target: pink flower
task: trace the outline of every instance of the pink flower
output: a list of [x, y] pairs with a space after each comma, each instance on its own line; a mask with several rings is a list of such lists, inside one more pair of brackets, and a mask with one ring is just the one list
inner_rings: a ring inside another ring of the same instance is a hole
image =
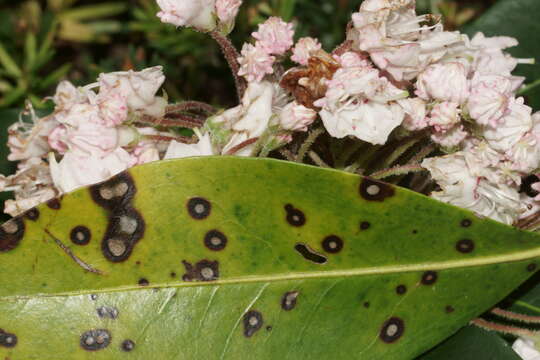
[[280, 115], [280, 124], [281, 128], [285, 130], [296, 131], [307, 131], [309, 125], [313, 123], [316, 118], [317, 114], [314, 110], [307, 108], [302, 105], [295, 102], [291, 102], [283, 109]]
[[253, 33], [252, 36], [259, 41], [257, 41], [257, 46], [261, 48], [269, 54], [281, 55], [291, 48], [294, 43], [293, 38], [294, 32], [292, 23], [287, 23], [278, 17], [270, 17], [267, 21], [259, 25], [258, 31]]
[[219, 19], [222, 23], [229, 23], [233, 22], [237, 15], [239, 10], [239, 8], [242, 4], [242, 0], [216, 0], [216, 9], [217, 15]]
[[102, 124], [107, 127], [114, 127], [119, 125], [126, 121], [128, 116], [128, 107], [126, 99], [122, 94], [118, 92], [112, 91], [111, 93], [105, 94], [100, 94], [97, 100], [97, 104], [99, 107], [101, 116]]
[[68, 149], [68, 145], [64, 141], [67, 137], [67, 129], [66, 125], [59, 125], [49, 134], [48, 139], [49, 146], [54, 150], [63, 155]]
[[304, 37], [299, 39], [292, 51], [293, 55], [291, 56], [291, 60], [302, 65], [307, 65], [312, 53], [317, 51], [321, 49], [322, 47], [318, 40], [310, 37]]
[[455, 62], [450, 63], [438, 64], [432, 65], [422, 72], [418, 78], [416, 85], [417, 86], [416, 95], [425, 100], [435, 99], [442, 101], [447, 101], [462, 104], [466, 102], [469, 95], [469, 86], [467, 78], [467, 73], [465, 68], [461, 63]]
[[49, 144], [60, 153], [74, 152], [82, 156], [102, 156], [115, 150], [119, 144], [119, 133], [117, 129], [106, 127], [94, 122], [86, 122], [77, 125], [76, 127], [62, 125], [58, 127], [52, 132], [49, 140]]
[[240, 65], [240, 69], [238, 75], [245, 76], [248, 82], [261, 82], [264, 77], [268, 74], [272, 74], [274, 72], [273, 65], [275, 61], [275, 57], [271, 56], [263, 49], [257, 45], [255, 46], [245, 42], [241, 52], [242, 56], [238, 58]]
[[434, 127], [437, 132], [443, 132], [449, 129], [455, 125], [461, 123], [461, 111], [457, 103], [449, 102], [443, 102], [434, 106], [431, 112], [429, 121], [429, 125]]
[[172, 24], [176, 26], [191, 26], [201, 30], [210, 31], [216, 27], [214, 16], [215, 8], [215, 0], [157, 0], [157, 3], [161, 10], [157, 15], [161, 20], [162, 22]]
[[154, 142], [150, 141], [145, 141], [143, 140], [135, 147], [131, 153], [132, 157], [136, 160], [136, 165], [139, 165], [160, 160], [159, 151]]
[[457, 125], [445, 131], [436, 131], [432, 134], [431, 138], [434, 142], [438, 144], [444, 148], [450, 149], [458, 146], [467, 138], [468, 134], [464, 129], [462, 125]]

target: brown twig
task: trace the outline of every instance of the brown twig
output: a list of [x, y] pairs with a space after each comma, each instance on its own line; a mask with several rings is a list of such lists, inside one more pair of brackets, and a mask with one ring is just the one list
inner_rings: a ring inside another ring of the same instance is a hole
[[240, 55], [235, 47], [229, 38], [223, 35], [217, 31], [213, 31], [209, 33], [212, 38], [218, 43], [227, 62], [233, 74], [237, 91], [239, 101], [241, 101], [247, 87], [246, 80], [238, 75], [240, 68], [239, 64], [238, 59]]

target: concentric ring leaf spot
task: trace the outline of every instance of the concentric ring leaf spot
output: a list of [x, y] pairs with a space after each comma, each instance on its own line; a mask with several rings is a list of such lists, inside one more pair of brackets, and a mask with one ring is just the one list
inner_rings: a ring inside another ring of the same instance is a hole
[[534, 273], [540, 260], [540, 242], [537, 234], [521, 231], [397, 187], [343, 172], [266, 159], [209, 157], [158, 162], [134, 168], [101, 184], [79, 190], [30, 211], [0, 227], [0, 359], [23, 360], [110, 359], [180, 359], [412, 359], [442, 341], [499, 301]]

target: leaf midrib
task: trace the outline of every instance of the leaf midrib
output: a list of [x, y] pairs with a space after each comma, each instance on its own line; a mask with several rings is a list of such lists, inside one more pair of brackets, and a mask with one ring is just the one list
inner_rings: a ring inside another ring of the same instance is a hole
[[534, 249], [507, 254], [481, 257], [477, 257], [473, 259], [444, 261], [439, 262], [377, 267], [371, 267], [348, 270], [337, 270], [323, 271], [301, 272], [286, 274], [279, 274], [264, 276], [259, 275], [253, 276], [238, 277], [213, 281], [203, 282], [187, 282], [172, 284], [157, 284], [143, 287], [137, 286], [129, 286], [104, 289], [83, 290], [50, 294], [20, 295], [0, 297], [3, 300], [16, 300], [40, 297], [75, 296], [90, 294], [108, 293], [130, 291], [160, 288], [177, 288], [207, 286], [230, 285], [261, 282], [266, 283], [284, 281], [315, 279], [342, 278], [358, 276], [379, 275], [413, 272], [457, 269], [523, 261], [540, 257], [540, 247]]

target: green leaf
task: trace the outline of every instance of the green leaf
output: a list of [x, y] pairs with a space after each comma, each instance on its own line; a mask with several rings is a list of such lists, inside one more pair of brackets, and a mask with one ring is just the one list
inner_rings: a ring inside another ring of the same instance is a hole
[[112, 2], [110, 3], [105, 3], [92, 5], [80, 6], [76, 8], [63, 11], [59, 14], [59, 18], [63, 20], [78, 21], [93, 19], [96, 19], [118, 15], [124, 12], [128, 9], [128, 4], [120, 2]]
[[[482, 31], [488, 36], [511, 36], [516, 38], [520, 41], [520, 46], [507, 50], [514, 56], [520, 58], [532, 58], [536, 59], [536, 65], [520, 65], [514, 74], [527, 77], [526, 83], [533, 83], [540, 78], [540, 48], [536, 34], [540, 33], [540, 3], [536, 0], [499, 0], [478, 20], [473, 24], [465, 29], [468, 34], [472, 35], [478, 31]], [[528, 104], [537, 110], [540, 110], [540, 87], [536, 87], [527, 92]]]
[[468, 326], [461, 330], [456, 334], [428, 353], [418, 358], [418, 360], [453, 360], [457, 359], [462, 360], [519, 360], [521, 359], [503, 339], [498, 335], [473, 326]]
[[0, 43], [0, 64], [4, 67], [8, 74], [16, 78], [18, 78], [23, 75], [22, 74], [21, 70], [12, 57]]
[[39, 348], [39, 359], [119, 359], [125, 348], [130, 349], [137, 359], [154, 358], [157, 351], [162, 359], [350, 359], [410, 359], [425, 352], [506, 296], [540, 264], [540, 243], [538, 234], [521, 231], [397, 187], [347, 173], [268, 159], [214, 157], [158, 162], [134, 168], [105, 183], [77, 191], [31, 211], [0, 227], [0, 311], [4, 345], [17, 339], [16, 347], [0, 347], [0, 358], [33, 359]]

